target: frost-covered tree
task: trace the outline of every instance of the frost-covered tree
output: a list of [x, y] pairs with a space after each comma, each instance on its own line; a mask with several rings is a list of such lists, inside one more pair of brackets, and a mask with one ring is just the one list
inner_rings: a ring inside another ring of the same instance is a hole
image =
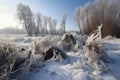
[[47, 16], [43, 16], [43, 17], [42, 21], [43, 19], [42, 23], [43, 21], [42, 28], [43, 32], [41, 33], [45, 34], [48, 34], [48, 28], [47, 30], [48, 21], [48, 17]]
[[41, 13], [37, 13], [35, 14], [35, 18], [36, 30], [35, 35], [37, 36], [42, 33], [42, 17]]
[[86, 3], [84, 6], [80, 7], [80, 17], [79, 17], [81, 21], [80, 26], [82, 26], [83, 30], [82, 28], [83, 33], [88, 34], [89, 34], [93, 31], [96, 30], [97, 26], [101, 25], [102, 24], [103, 24], [102, 33], [103, 37], [108, 36], [106, 35], [110, 35], [120, 37], [120, 23], [119, 25], [120, 21], [120, 0], [95, 0], [91, 3]]
[[57, 20], [56, 19], [52, 19], [50, 16], [48, 19], [49, 27], [48, 25], [49, 29], [49, 33], [51, 34], [55, 34], [56, 32], [56, 28]]
[[50, 16], [48, 19], [49, 26], [48, 24], [49, 30], [49, 34], [52, 34], [53, 27], [52, 22], [52, 20]]
[[66, 24], [66, 14], [64, 13], [62, 14], [61, 27], [62, 33], [65, 33], [67, 31], [65, 30]]
[[[80, 25], [82, 26], [82, 30], [83, 34], [85, 34], [89, 33], [91, 29], [90, 28], [89, 22], [89, 18], [90, 16], [89, 15], [91, 14], [88, 13], [90, 8], [90, 3], [89, 2], [87, 3], [82, 7], [80, 7], [80, 16], [81, 24]], [[88, 29], [90, 30], [86, 30], [87, 29]]]
[[23, 25], [26, 30], [28, 35], [31, 36], [33, 35], [34, 31], [33, 32], [34, 28], [34, 23], [33, 14], [30, 8], [29, 7], [29, 6], [21, 4], [20, 2], [17, 6], [17, 17], [18, 17], [20, 21]]
[[74, 14], [74, 19], [76, 23], [79, 28], [81, 35], [82, 33], [82, 32], [80, 24], [80, 7], [76, 7]]
[[56, 30], [57, 20], [55, 19], [52, 20], [53, 28], [53, 33], [56, 34]]
[[[20, 21], [20, 23], [22, 23], [26, 31], [29, 36], [35, 35], [38, 36], [40, 34], [48, 34], [48, 27], [49, 29], [50, 34], [55, 34], [56, 33], [56, 29], [57, 21], [56, 19], [52, 19], [51, 17], [44, 16], [40, 13], [33, 14], [30, 8], [28, 7], [30, 6], [25, 5], [20, 3], [20, 4], [17, 5], [17, 16]], [[64, 32], [65, 30], [65, 21], [66, 17], [67, 16], [63, 15], [62, 23], [63, 29]]]

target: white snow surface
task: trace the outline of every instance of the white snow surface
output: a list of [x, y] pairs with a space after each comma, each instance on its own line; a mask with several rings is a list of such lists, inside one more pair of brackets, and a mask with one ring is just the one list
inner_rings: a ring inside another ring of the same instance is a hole
[[[113, 61], [113, 63], [105, 63], [106, 68], [110, 68], [111, 69], [110, 71], [99, 74], [98, 75], [95, 71], [93, 72], [90, 67], [83, 65], [83, 61], [82, 56], [83, 58], [84, 50], [82, 49], [79, 50], [81, 51], [76, 53], [72, 52], [68, 52], [66, 53], [70, 56], [68, 58], [64, 60], [64, 62], [55, 61], [47, 62], [42, 62], [44, 63], [40, 64], [39, 63], [40, 67], [32, 71], [25, 80], [120, 80], [120, 41], [119, 39], [117, 40], [112, 39], [112, 40], [103, 39], [102, 42], [103, 46], [106, 48], [107, 52], [107, 53]], [[25, 45], [29, 45], [32, 41], [36, 39], [36, 37], [17, 36], [7, 38], [9, 37], [7, 36], [8, 37], [4, 36], [2, 36], [1, 35], [0, 40], [8, 40], [16, 43], [17, 44], [25, 46]], [[58, 35], [56, 38], [58, 39], [59, 37]], [[39, 37], [40, 40], [43, 37]], [[53, 40], [55, 40], [55, 37], [54, 38]], [[56, 41], [58, 41], [57, 39]]]

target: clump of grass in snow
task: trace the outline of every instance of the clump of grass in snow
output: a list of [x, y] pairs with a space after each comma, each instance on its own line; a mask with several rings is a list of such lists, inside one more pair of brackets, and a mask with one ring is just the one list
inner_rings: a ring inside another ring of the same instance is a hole
[[9, 74], [11, 71], [15, 63], [15, 61], [17, 57], [18, 52], [17, 51], [15, 45], [6, 41], [0, 41], [0, 78], [1, 80], [5, 80], [9, 75]]

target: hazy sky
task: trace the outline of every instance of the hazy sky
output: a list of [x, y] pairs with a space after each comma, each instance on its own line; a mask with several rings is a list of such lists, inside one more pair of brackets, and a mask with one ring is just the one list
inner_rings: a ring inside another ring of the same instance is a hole
[[29, 6], [33, 12], [34, 13], [39, 12], [44, 15], [49, 16], [53, 18], [55, 18], [59, 21], [57, 23], [58, 25], [56, 26], [60, 26], [61, 16], [62, 13], [66, 13], [67, 17], [67, 20], [66, 25], [68, 30], [70, 29], [74, 29], [74, 30], [78, 29], [75, 25], [73, 18], [75, 8], [78, 6], [83, 6], [86, 2], [91, 1], [93, 0], [0, 0], [0, 28], [2, 28], [12, 26], [12, 27], [19, 26], [19, 25], [17, 21], [15, 15], [16, 17], [16, 7], [18, 3], [22, 3], [26, 5], [30, 5]]

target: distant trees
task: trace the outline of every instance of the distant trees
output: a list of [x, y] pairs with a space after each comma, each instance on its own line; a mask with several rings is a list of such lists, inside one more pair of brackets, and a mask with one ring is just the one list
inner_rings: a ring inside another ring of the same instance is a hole
[[23, 29], [15, 28], [7, 27], [3, 29], [0, 29], [0, 34], [25, 34], [25, 31]]
[[53, 26], [53, 30], [52, 28], [53, 32], [53, 34], [54, 34], [58, 33], [56, 32], [57, 28], [56, 29], [57, 25], [57, 20], [55, 19], [54, 18], [52, 22]]
[[66, 24], [66, 14], [64, 13], [63, 12], [62, 17], [60, 27], [59, 31], [60, 29], [59, 33], [62, 34], [66, 32], [66, 28], [65, 30]]
[[77, 24], [80, 29], [81, 27], [81, 32], [84, 34], [89, 34], [94, 30], [101, 24], [103, 24], [102, 32], [103, 36], [103, 37], [109, 35], [120, 37], [120, 9], [119, 11], [120, 7], [120, 1], [118, 0], [94, 0], [94, 2], [92, 3], [86, 3], [84, 6], [76, 8], [74, 14], [74, 19]]
[[48, 17], [47, 16], [43, 16], [43, 18], [41, 19], [43, 19], [42, 32], [44, 34], [48, 34], [48, 28], [47, 30], [48, 21]]
[[51, 19], [51, 18], [50, 16], [48, 20], [49, 24], [49, 30], [50, 34], [56, 34], [56, 28], [57, 20], [55, 19]]
[[[17, 16], [20, 21], [20, 23], [22, 23], [26, 31], [29, 36], [33, 36], [33, 35], [37, 36], [41, 34], [49, 34], [47, 33], [52, 34], [56, 34], [57, 31], [56, 30], [57, 20], [56, 19], [52, 19], [51, 17], [44, 16], [40, 13], [33, 14], [30, 8], [28, 7], [30, 6], [25, 5], [20, 3], [20, 4], [17, 5]], [[65, 17], [63, 20], [62, 26], [63, 24], [64, 29], [65, 27]]]
[[35, 31], [35, 35], [38, 36], [42, 31], [42, 17], [41, 13], [37, 13], [34, 15], [35, 19], [34, 17], [35, 21], [35, 28], [36, 26]]

